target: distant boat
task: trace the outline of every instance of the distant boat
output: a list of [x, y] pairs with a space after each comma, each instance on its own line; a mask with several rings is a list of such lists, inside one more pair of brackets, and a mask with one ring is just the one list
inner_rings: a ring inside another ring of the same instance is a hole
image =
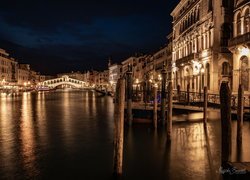
[[43, 87], [39, 87], [35, 89], [38, 91], [50, 91], [55, 90], [55, 88]]
[[64, 92], [71, 91], [79, 91], [82, 89], [78, 88], [74, 88], [66, 87], [64, 88], [57, 88], [56, 91]]

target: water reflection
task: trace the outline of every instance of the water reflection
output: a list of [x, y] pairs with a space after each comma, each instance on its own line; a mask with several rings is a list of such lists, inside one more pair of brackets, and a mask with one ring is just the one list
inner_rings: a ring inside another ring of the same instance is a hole
[[0, 127], [1, 125], [0, 132], [0, 157], [1, 159], [0, 168], [5, 170], [7, 172], [11, 172], [13, 169], [12, 162], [13, 164], [12, 154], [13, 156], [14, 152], [13, 148], [15, 144], [14, 143], [14, 138], [12, 135], [12, 128], [11, 124], [13, 120], [12, 107], [9, 102], [8, 99], [3, 98], [0, 102]]
[[32, 104], [31, 94], [29, 93], [24, 93], [23, 95], [21, 112], [20, 127], [20, 131], [21, 151], [20, 151], [22, 158], [23, 162], [23, 166], [25, 171], [29, 177], [36, 176], [38, 172], [38, 171], [35, 164], [36, 160], [35, 149], [35, 133], [34, 135], [35, 127], [34, 129], [35, 118], [33, 112], [35, 109], [34, 104]]
[[47, 136], [45, 136], [47, 130], [46, 127], [47, 127], [46, 120], [47, 115], [46, 106], [46, 102], [45, 93], [43, 92], [39, 92], [37, 95], [37, 99], [35, 103], [36, 103], [36, 121], [38, 129], [38, 134], [40, 141], [41, 145], [43, 145], [45, 144], [47, 140]]
[[[84, 91], [80, 92], [26, 93], [19, 97], [0, 98], [0, 179], [60, 179], [82, 177], [82, 179], [108, 179], [112, 176], [113, 150], [113, 122], [114, 106], [112, 98], [100, 96], [92, 91]], [[213, 179], [219, 178], [218, 171], [212, 176], [211, 170], [218, 170], [220, 166], [220, 128], [219, 113], [209, 113], [208, 130], [208, 137], [205, 136], [202, 120], [202, 113], [181, 114], [174, 116], [175, 121], [173, 125], [173, 139], [171, 145], [166, 144], [166, 132], [160, 128], [157, 132], [149, 125], [134, 125], [131, 128], [125, 127], [124, 152], [124, 174], [123, 179]], [[242, 154], [239, 154], [236, 150], [236, 120], [233, 123], [233, 150], [232, 159], [236, 160], [240, 158], [244, 161], [250, 161], [250, 143], [249, 139], [250, 135], [250, 122], [244, 122]], [[209, 154], [207, 141], [209, 141], [211, 151]], [[210, 155], [212, 158], [212, 164], [209, 160]]]

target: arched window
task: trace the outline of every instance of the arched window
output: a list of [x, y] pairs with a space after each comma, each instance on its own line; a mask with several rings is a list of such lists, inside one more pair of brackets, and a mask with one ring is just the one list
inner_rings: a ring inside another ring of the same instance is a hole
[[197, 22], [200, 18], [200, 8], [198, 8], [197, 13]]
[[248, 8], [245, 12], [244, 17], [244, 33], [246, 33], [250, 32], [250, 12]]
[[238, 13], [236, 21], [237, 28], [236, 29], [236, 33], [237, 31], [236, 35], [241, 35], [241, 15], [242, 14]]
[[247, 91], [249, 90], [249, 67], [248, 69], [249, 65], [248, 58], [246, 56], [242, 56], [244, 57], [241, 57], [240, 62], [241, 66], [240, 67], [240, 83], [244, 86], [244, 90]]
[[195, 8], [194, 13], [194, 22], [198, 21], [197, 20], [196, 18], [197, 16], [197, 10]]
[[229, 76], [230, 74], [230, 66], [228, 62], [223, 62], [222, 67], [222, 75], [225, 76]]
[[191, 14], [188, 15], [189, 26], [193, 25], [192, 24]]
[[210, 65], [208, 62], [206, 65], [206, 77], [207, 87], [209, 91], [210, 89]]

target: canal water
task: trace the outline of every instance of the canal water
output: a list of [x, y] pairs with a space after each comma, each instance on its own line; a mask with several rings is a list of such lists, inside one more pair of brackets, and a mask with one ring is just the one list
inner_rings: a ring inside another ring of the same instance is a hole
[[[66, 92], [55, 92], [25, 93], [21, 96], [2, 96], [0, 100], [0, 179], [112, 179], [113, 149], [113, 122], [114, 106], [112, 98], [98, 95], [93, 91], [70, 91]], [[173, 133], [173, 140], [171, 146], [166, 144], [166, 133], [162, 130], [154, 131], [150, 125], [135, 125], [131, 128], [126, 127], [125, 131], [124, 154], [124, 174], [122, 178], [126, 180], [143, 179], [219, 179], [220, 175], [219, 171], [220, 165], [220, 127], [219, 114], [215, 112], [209, 113], [208, 132], [208, 136], [205, 135], [202, 123], [200, 121], [202, 117], [201, 113], [184, 114], [174, 116]], [[236, 145], [235, 141], [236, 137], [235, 131], [237, 123], [233, 122], [233, 149], [232, 160], [250, 161], [250, 122], [244, 122], [243, 141], [242, 153], [238, 153], [235, 149]]]

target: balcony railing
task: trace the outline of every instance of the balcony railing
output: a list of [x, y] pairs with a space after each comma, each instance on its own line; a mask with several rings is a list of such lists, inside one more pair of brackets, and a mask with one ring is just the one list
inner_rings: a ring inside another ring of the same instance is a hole
[[199, 58], [197, 55], [198, 54], [193, 53], [189, 55], [180, 59], [177, 59], [176, 62], [176, 66], [180, 66], [179, 65], [187, 63], [191, 61], [192, 60]]
[[243, 35], [238, 36], [230, 40], [229, 41], [229, 47], [234, 47], [232, 46], [240, 45], [245, 43], [249, 43], [250, 41], [250, 32], [248, 33], [247, 33]]

